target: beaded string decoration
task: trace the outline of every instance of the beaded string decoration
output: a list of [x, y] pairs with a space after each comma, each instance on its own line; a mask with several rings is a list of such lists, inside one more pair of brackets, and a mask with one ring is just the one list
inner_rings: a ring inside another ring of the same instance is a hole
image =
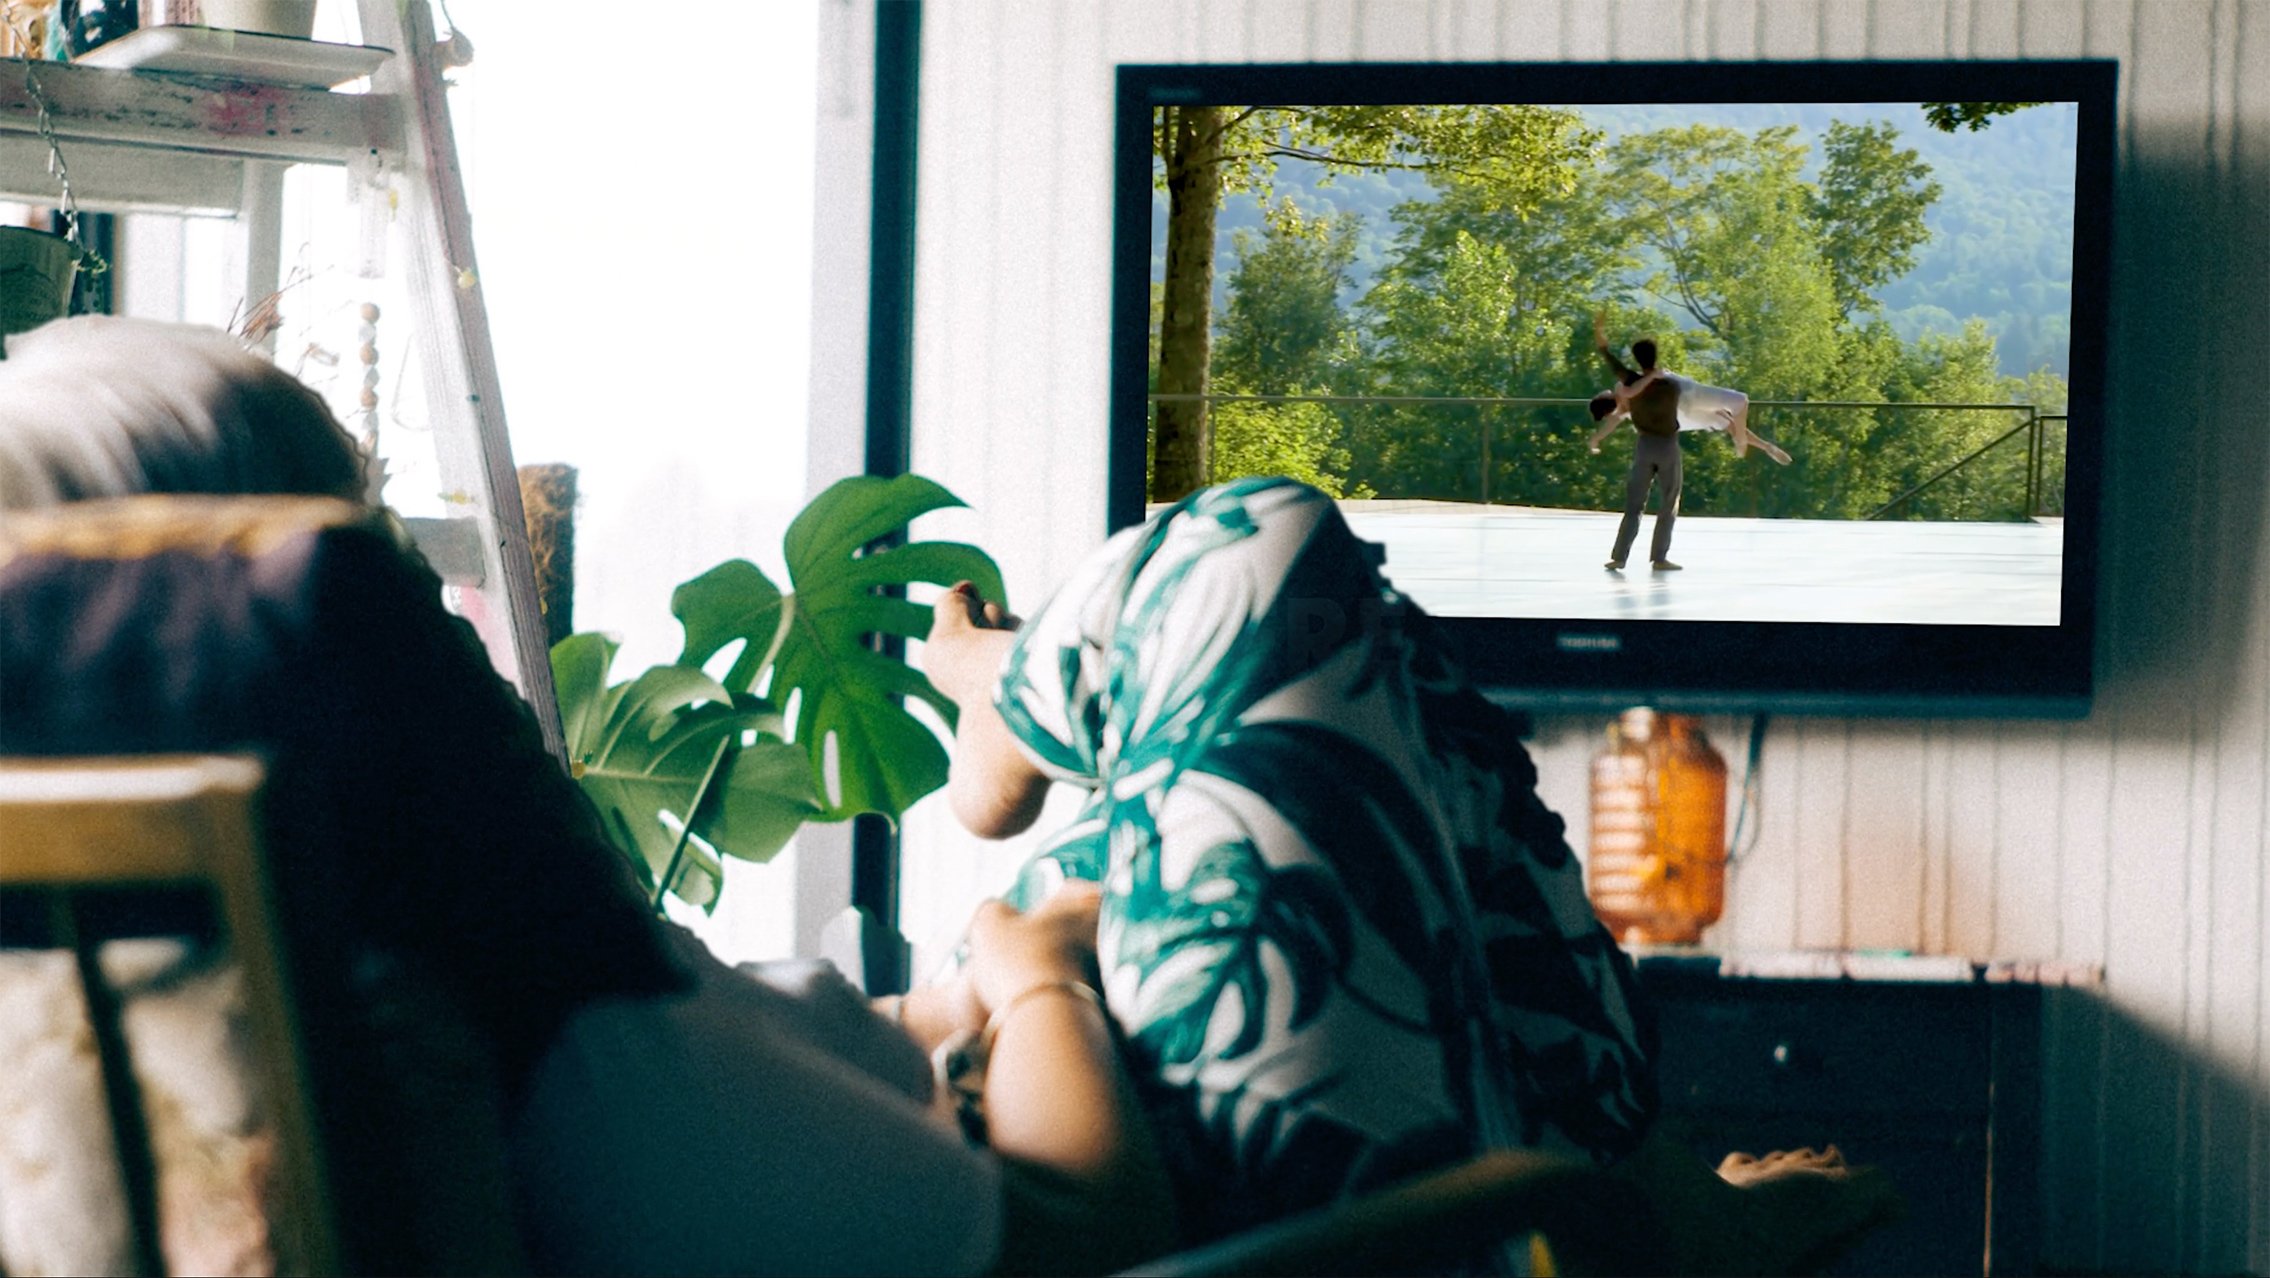
[[358, 400], [367, 442], [373, 452], [377, 451], [380, 413], [377, 389], [380, 379], [378, 367], [377, 324], [381, 311], [376, 303], [365, 302], [360, 306], [357, 333], [359, 360], [363, 369]]

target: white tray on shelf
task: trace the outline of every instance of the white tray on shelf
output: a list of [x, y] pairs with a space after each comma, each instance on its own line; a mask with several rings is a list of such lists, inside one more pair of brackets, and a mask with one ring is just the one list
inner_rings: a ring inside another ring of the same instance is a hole
[[73, 58], [78, 65], [213, 76], [263, 83], [328, 88], [366, 75], [392, 55], [390, 50], [373, 46], [340, 44], [285, 36], [182, 25], [141, 27]]

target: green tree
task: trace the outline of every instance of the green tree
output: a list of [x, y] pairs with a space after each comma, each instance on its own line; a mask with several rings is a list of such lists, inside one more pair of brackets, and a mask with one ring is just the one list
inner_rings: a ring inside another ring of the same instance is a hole
[[1790, 126], [1763, 129], [1754, 135], [1712, 126], [1690, 126], [1625, 137], [1610, 150], [1607, 181], [1626, 230], [1656, 266], [1642, 277], [1641, 290], [1691, 320], [1726, 365], [1752, 371], [1760, 361], [1818, 367], [1830, 353], [1827, 344], [1840, 313], [1802, 170], [1809, 154]]
[[1995, 117], [2010, 114], [2022, 109], [2047, 104], [2036, 102], [1933, 102], [1922, 104], [1927, 119], [1933, 127], [1943, 132], [1952, 133], [1965, 129], [1976, 132], [1987, 128]]
[[[1160, 108], [1153, 123], [1155, 174], [1168, 203], [1157, 391], [1163, 395], [1205, 395], [1210, 387], [1212, 289], [1218, 213], [1226, 191], [1268, 192], [1279, 158], [1322, 164], [1324, 176], [1387, 168], [1424, 172], [1486, 190], [1505, 208], [1529, 207], [1545, 195], [1572, 188], [1578, 165], [1588, 161], [1598, 138], [1574, 112], [1526, 105], [1290, 107], [1169, 106]], [[1200, 399], [1161, 402], [1155, 417], [1152, 498], [1171, 501], [1203, 483], [1210, 444], [1205, 403]]]
[[1233, 238], [1236, 262], [1213, 362], [1213, 374], [1255, 393], [1287, 393], [1328, 383], [1328, 364], [1348, 333], [1349, 323], [1338, 298], [1347, 284], [1361, 223], [1354, 215], [1307, 217], [1287, 198], [1269, 209], [1261, 238], [1240, 230]]
[[1822, 251], [1830, 267], [1837, 302], [1846, 315], [1877, 309], [1876, 290], [1915, 267], [1917, 249], [1931, 238], [1923, 216], [1943, 191], [1914, 149], [1897, 149], [1898, 131], [1888, 123], [1853, 125], [1838, 121], [1831, 124], [1823, 140], [1824, 159], [1811, 214], [1820, 228]]
[[[1980, 409], [1932, 409], [1907, 412], [1914, 437], [1912, 469], [1902, 477], [1902, 492], [1931, 481], [1890, 514], [1895, 518], [1926, 520], [2022, 519], [2027, 515], [2023, 508], [2025, 453], [2023, 435], [2004, 438], [2022, 420], [2015, 412]], [[1958, 335], [1928, 333], [1908, 348], [1888, 390], [1888, 398], [1924, 402], [1989, 404], [2010, 402], [2016, 385], [1998, 374], [1995, 341], [1982, 319], [1972, 318]]]
[[[1391, 212], [1398, 230], [1383, 278], [1398, 285], [1366, 299], [1370, 349], [1384, 353], [1391, 343], [1401, 367], [1389, 391], [1420, 393], [1403, 379], [1422, 367], [1433, 377], [1426, 394], [1584, 399], [1606, 386], [1608, 374], [1590, 347], [1590, 312], [1640, 264], [1629, 235], [1605, 200], [1604, 182], [1589, 178], [1518, 213], [1493, 205], [1482, 193], [1461, 184], [1437, 185], [1437, 199], [1408, 202]], [[1486, 423], [1490, 442], [1487, 492], [1492, 502], [1590, 509], [1621, 500], [1622, 472], [1583, 450], [1592, 423], [1582, 408], [1573, 404], [1431, 409], [1437, 415], [1462, 413], [1471, 418], [1473, 465], [1480, 466], [1479, 432]], [[1446, 478], [1403, 474], [1400, 468], [1411, 449], [1383, 451], [1365, 442], [1386, 431], [1402, 436], [1425, 408], [1370, 410], [1357, 434], [1359, 469], [1384, 491], [1403, 496], [1421, 485], [1438, 493]], [[1414, 298], [1473, 297], [1472, 305], [1496, 307], [1501, 324], [1433, 325], [1399, 314]], [[1489, 246], [1501, 273], [1484, 290], [1452, 280], [1478, 244]], [[1425, 351], [1438, 337], [1472, 342], [1478, 349], [1462, 353]], [[1468, 488], [1451, 487], [1444, 495], [1481, 496], [1479, 480]]]
[[[1236, 260], [1213, 363], [1213, 384], [1220, 392], [1278, 395], [1317, 394], [1330, 385], [1333, 365], [1352, 341], [1349, 321], [1338, 300], [1356, 249], [1360, 220], [1355, 215], [1307, 217], [1287, 198], [1270, 209], [1260, 238], [1240, 230], [1233, 238]], [[1327, 404], [1311, 401], [1277, 403], [1228, 400], [1215, 403], [1210, 414], [1211, 449], [1207, 477], [1212, 482], [1247, 476], [1281, 475], [1304, 481], [1335, 497], [1370, 496], [1370, 488], [1346, 482], [1351, 455], [1341, 442], [1344, 431], [1340, 419]]]
[[[1518, 272], [1508, 248], [1459, 232], [1439, 262], [1398, 262], [1390, 266], [1359, 305], [1367, 333], [1367, 391], [1398, 396], [1495, 397], [1531, 383], [1533, 369], [1558, 359], [1568, 343], [1565, 323], [1551, 318], [1541, 325], [1509, 325], [1506, 320], [1518, 290]], [[1373, 404], [1357, 418], [1354, 477], [1391, 496], [1491, 501], [1503, 496], [1493, 488], [1498, 450], [1510, 443], [1497, 409], [1487, 405], [1429, 403]]]
[[1283, 476], [1307, 483], [1336, 498], [1363, 498], [1377, 495], [1368, 485], [1348, 481], [1352, 454], [1339, 444], [1344, 430], [1339, 418], [1323, 403], [1308, 401], [1272, 403], [1232, 399], [1218, 404], [1215, 410], [1215, 452], [1211, 479], [1217, 482], [1251, 476]]

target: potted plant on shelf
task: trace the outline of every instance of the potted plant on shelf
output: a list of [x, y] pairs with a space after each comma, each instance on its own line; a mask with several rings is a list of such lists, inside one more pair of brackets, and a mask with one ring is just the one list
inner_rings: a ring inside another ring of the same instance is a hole
[[33, 328], [67, 313], [81, 256], [78, 246], [64, 236], [28, 227], [0, 226], [0, 338]]
[[[964, 504], [932, 480], [910, 476], [845, 478], [821, 493], [792, 521], [783, 542], [790, 589], [785, 592], [746, 559], [727, 561], [676, 588], [670, 604], [686, 635], [678, 658], [618, 684], [606, 682], [618, 644], [600, 633], [571, 634], [550, 650], [571, 770], [660, 906], [666, 894], [706, 910], [714, 908], [723, 884], [722, 857], [766, 862], [808, 821], [837, 821], [865, 811], [895, 818], [946, 781], [947, 751], [933, 728], [908, 709], [907, 697], [927, 702], [950, 729], [955, 707], [901, 658], [872, 645], [873, 637], [920, 638], [928, 629], [931, 610], [888, 592], [890, 587], [971, 580], [988, 599], [1004, 598], [997, 566], [982, 551], [963, 543], [899, 541], [914, 517]], [[722, 676], [707, 673], [739, 644]]]

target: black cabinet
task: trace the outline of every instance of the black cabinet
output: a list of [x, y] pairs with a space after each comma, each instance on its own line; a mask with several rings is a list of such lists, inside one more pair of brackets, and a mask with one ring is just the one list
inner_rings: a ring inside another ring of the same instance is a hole
[[1837, 1274], [2020, 1274], [2034, 1271], [2038, 1225], [2040, 989], [2030, 984], [1978, 980], [1930, 982], [1722, 977], [1715, 960], [1642, 959], [1640, 977], [1657, 1010], [1661, 1036], [1659, 1066], [1666, 1130], [1715, 1164], [1725, 1153], [1835, 1144], [1850, 1161], [1883, 1167], [1908, 1202], [1905, 1218], [1873, 1233], [1828, 1271]]

